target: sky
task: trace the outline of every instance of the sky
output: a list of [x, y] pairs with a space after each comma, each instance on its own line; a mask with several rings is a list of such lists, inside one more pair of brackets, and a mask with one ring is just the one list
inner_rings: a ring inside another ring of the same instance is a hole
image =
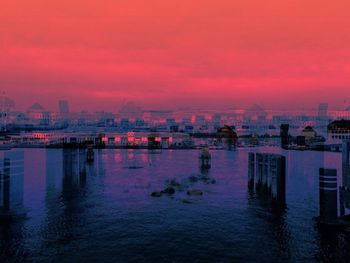
[[17, 107], [28, 107], [37, 101], [50, 110], [57, 108], [57, 99], [67, 99], [74, 110], [112, 110], [127, 101], [132, 101], [145, 108], [152, 109], [174, 109], [182, 107], [219, 108], [245, 107], [256, 103], [268, 108], [316, 108], [319, 102], [329, 102], [332, 106], [340, 108], [350, 104], [350, 1], [344, 0], [128, 0], [0, 0], [0, 89], [17, 102]]

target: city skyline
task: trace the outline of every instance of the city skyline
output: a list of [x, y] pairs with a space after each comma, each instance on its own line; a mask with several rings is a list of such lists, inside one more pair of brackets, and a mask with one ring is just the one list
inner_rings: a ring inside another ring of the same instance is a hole
[[43, 101], [48, 109], [63, 97], [71, 102], [72, 110], [111, 110], [126, 101], [133, 101], [145, 108], [174, 109], [185, 107], [204, 108], [246, 108], [253, 104], [258, 104], [275, 109], [288, 109], [316, 107], [319, 102], [325, 101], [339, 109], [348, 106], [350, 76], [349, 28], [343, 25], [350, 23], [347, 13], [348, 2], [339, 0], [327, 4], [312, 0], [306, 1], [245, 1], [235, 2], [222, 0], [216, 1], [183, 1], [109, 1], [49, 1], [36, 0], [30, 1], [3, 1], [0, 13], [1, 46], [0, 61], [1, 88], [9, 97], [16, 98], [17, 104], [29, 106], [36, 101]]
[[85, 108], [87, 107], [80, 108], [70, 101], [64, 98], [60, 98], [50, 103], [40, 100], [28, 101], [24, 104], [19, 105], [14, 97], [8, 97], [4, 91], [0, 98], [0, 107], [4, 107], [4, 109], [8, 107], [13, 111], [25, 112], [29, 111], [33, 108], [40, 108], [41, 111], [55, 112], [59, 112], [63, 111], [61, 107], [66, 108], [65, 111], [72, 112], [112, 112], [116, 113], [125, 111], [125, 109], [130, 110], [130, 107], [142, 112], [154, 111], [167, 112], [181, 112], [181, 111], [197, 113], [204, 112], [212, 112], [223, 113], [233, 111], [252, 111], [250, 110], [258, 111], [259, 109], [272, 113], [283, 112], [287, 114], [305, 113], [320, 114], [320, 107], [327, 107], [323, 111], [342, 111], [346, 112], [350, 110], [350, 105], [346, 104], [346, 100], [341, 108], [323, 101], [318, 103], [319, 104], [309, 105], [303, 107], [299, 105], [291, 109], [282, 107], [278, 108], [263, 104], [256, 103], [242, 107], [236, 107], [235, 105], [214, 107], [199, 107], [188, 105], [184, 105], [183, 107], [171, 108], [172, 107], [164, 108], [159, 108], [155, 105], [146, 107], [134, 101], [123, 101], [110, 106], [111, 107]]

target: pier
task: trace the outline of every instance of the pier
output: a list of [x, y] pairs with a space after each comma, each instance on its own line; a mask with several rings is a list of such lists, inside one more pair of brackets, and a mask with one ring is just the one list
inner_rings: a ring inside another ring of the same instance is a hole
[[276, 154], [256, 153], [248, 153], [248, 185], [249, 189], [257, 191], [257, 192], [265, 194], [270, 197], [274, 204], [275, 203], [281, 205], [285, 204], [286, 164], [286, 159], [284, 156]]

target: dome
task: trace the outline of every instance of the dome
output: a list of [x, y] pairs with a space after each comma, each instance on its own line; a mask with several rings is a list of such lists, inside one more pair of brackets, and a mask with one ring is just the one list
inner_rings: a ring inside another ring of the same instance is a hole
[[237, 134], [233, 128], [227, 125], [226, 125], [222, 127], [218, 130], [217, 135], [218, 137], [225, 138], [237, 139]]
[[310, 126], [306, 126], [303, 131], [310, 132], [310, 131], [314, 131], [312, 127]]
[[28, 111], [33, 112], [39, 112], [44, 111], [44, 108], [38, 103], [34, 103], [28, 110]]

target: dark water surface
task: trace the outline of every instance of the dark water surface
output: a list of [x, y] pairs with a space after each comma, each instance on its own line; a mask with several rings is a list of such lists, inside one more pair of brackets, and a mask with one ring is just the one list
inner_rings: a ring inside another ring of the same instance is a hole
[[[350, 262], [350, 246], [349, 236], [339, 233], [331, 233], [317, 229], [314, 219], [318, 214], [318, 168], [325, 167], [341, 169], [341, 154], [303, 151], [282, 152], [287, 156], [287, 208], [283, 211], [276, 211], [272, 209], [269, 201], [265, 198], [249, 192], [247, 188], [247, 154], [252, 149], [242, 149], [235, 151], [212, 151], [212, 168], [208, 175], [216, 179], [216, 184], [205, 184], [201, 182], [189, 185], [190, 189], [202, 189], [205, 195], [188, 197], [185, 192], [177, 192], [174, 196], [150, 197], [151, 192], [164, 189], [165, 180], [175, 178], [179, 181], [185, 181], [189, 176], [200, 174], [197, 151], [168, 150], [157, 154], [151, 154], [146, 150], [105, 150], [95, 151], [95, 164], [88, 166], [77, 152], [49, 149], [25, 149], [24, 154], [24, 206], [28, 209], [27, 218], [11, 224], [0, 223], [0, 262], [157, 262], [161, 261], [178, 262]], [[265, 148], [258, 151], [277, 152], [281, 150]]]

